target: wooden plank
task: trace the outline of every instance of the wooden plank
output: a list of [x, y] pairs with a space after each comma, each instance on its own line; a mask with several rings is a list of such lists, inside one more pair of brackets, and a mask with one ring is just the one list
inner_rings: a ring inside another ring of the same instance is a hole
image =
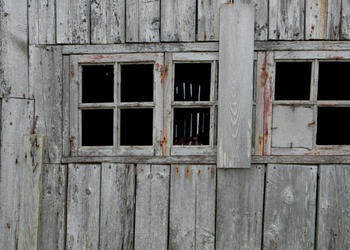
[[100, 196], [100, 175], [101, 169], [100, 165], [83, 165], [75, 164], [77, 165], [70, 164], [68, 168], [68, 180], [67, 203], [67, 232], [66, 249], [98, 249], [99, 236]]
[[305, 15], [305, 39], [330, 39], [332, 40], [339, 39], [340, 31], [341, 5], [341, 0], [334, 0], [330, 1], [324, 0], [306, 0]]
[[238, 246], [241, 246], [241, 249], [261, 249], [263, 210], [264, 198], [264, 179], [265, 169], [264, 165], [258, 165], [248, 169], [240, 169], [236, 170], [230, 169], [219, 169], [217, 180], [217, 196], [216, 249], [234, 249]]
[[0, 177], [0, 233], [1, 237], [0, 244], [0, 249], [5, 249], [12, 250], [16, 249], [18, 233], [19, 206], [20, 198], [20, 183], [21, 167], [24, 163], [22, 158], [23, 152], [23, 139], [22, 137], [24, 133], [29, 133], [32, 125], [32, 121], [34, 110], [34, 101], [22, 99], [2, 99], [1, 123], [1, 146], [0, 150], [1, 155], [0, 160], [1, 160]]
[[220, 39], [219, 58], [220, 62], [219, 69], [218, 120], [218, 141], [217, 146], [218, 156], [217, 163], [219, 168], [250, 168], [251, 142], [251, 131], [253, 84], [253, 65], [254, 43], [254, 25], [253, 20], [254, 10], [249, 4], [241, 3], [228, 4], [221, 8], [220, 19]]
[[91, 43], [95, 44], [114, 43], [123, 43], [125, 40], [125, 0], [98, 0], [94, 1], [91, 1]]
[[56, 7], [57, 23], [56, 27], [57, 41], [58, 44], [85, 44], [90, 42], [90, 0], [79, 0], [75, 1], [65, 0], [60, 0], [56, 2]]
[[264, 164], [268, 163], [281, 164], [308, 164], [312, 165], [321, 164], [350, 164], [350, 158], [348, 154], [346, 155], [334, 155], [334, 152], [332, 152], [332, 155], [320, 155], [315, 153], [315, 155], [309, 155], [311, 154], [303, 155], [286, 155], [264, 156], [252, 156], [252, 163], [255, 164]]
[[16, 1], [10, 0], [2, 0], [0, 8], [0, 42], [1, 46], [0, 51], [0, 71], [1, 75], [0, 94], [1, 97], [12, 97], [23, 98], [28, 97], [29, 93], [28, 78], [28, 31], [27, 0], [20, 0]]
[[102, 163], [101, 192], [101, 204], [100, 227], [100, 236], [99, 249], [133, 249], [134, 243], [134, 233], [135, 187], [135, 166], [132, 165]]
[[61, 47], [47, 47], [43, 48], [32, 46], [30, 46], [29, 55], [30, 53], [29, 78], [31, 88], [32, 97], [35, 98], [35, 112], [38, 117], [36, 125], [36, 132], [45, 135], [45, 150], [44, 163], [60, 163], [62, 154], [62, 60]]
[[320, 168], [319, 191], [318, 207], [317, 216], [318, 220], [317, 227], [317, 246], [321, 249], [350, 249], [350, 233], [349, 229], [350, 221], [349, 211], [350, 207], [349, 190], [350, 170], [348, 165], [321, 165]]
[[304, 37], [304, 18], [305, 0], [269, 0], [269, 39], [276, 40], [302, 40]]
[[56, 42], [56, 12], [55, 8], [56, 4], [56, 0], [46, 0], [42, 1], [43, 0], [39, 1], [38, 10], [39, 23], [38, 26], [39, 38], [38, 36], [39, 44], [55, 44]]
[[166, 165], [145, 165], [141, 164], [137, 166], [136, 212], [135, 217], [135, 249], [167, 249], [168, 227], [169, 193], [169, 187], [170, 166]]
[[161, 41], [195, 41], [196, 23], [196, 0], [174, 0], [172, 1], [163, 1], [161, 5]]
[[314, 249], [316, 206], [317, 166], [289, 165], [287, 166], [270, 164], [267, 169], [266, 189], [265, 198], [264, 229], [264, 237], [263, 235], [264, 248], [269, 249]]
[[126, 42], [160, 42], [160, 0], [152, 0], [148, 1], [142, 0], [130, 0], [126, 2]]
[[42, 191], [40, 207], [41, 207], [40, 214], [40, 219], [38, 241], [38, 249], [50, 249], [65, 250], [65, 244], [66, 212], [67, 169], [67, 165], [53, 164], [44, 164], [42, 174]]
[[23, 145], [23, 162], [21, 168], [21, 173], [20, 208], [19, 221], [18, 244], [18, 249], [38, 249], [38, 235], [40, 211], [41, 211], [40, 202], [42, 182], [42, 166], [44, 142], [44, 135], [35, 135], [28, 135], [24, 136]]
[[214, 249], [215, 229], [215, 202], [216, 172], [215, 166], [175, 165], [171, 169], [170, 207], [169, 226], [169, 249]]
[[38, 44], [39, 42], [39, 23], [38, 8], [39, 10], [38, 4], [38, 0], [28, 0], [28, 35], [29, 45]]
[[63, 70], [62, 83], [63, 81], [62, 88], [62, 156], [65, 157], [69, 156], [71, 152], [70, 151], [70, 144], [71, 142], [70, 133], [70, 85], [71, 69], [75, 69], [71, 67], [70, 60], [70, 56], [63, 56], [62, 65]]
[[341, 30], [340, 39], [344, 40], [348, 40], [350, 37], [350, 1], [348, 0], [343, 0], [341, 3]]

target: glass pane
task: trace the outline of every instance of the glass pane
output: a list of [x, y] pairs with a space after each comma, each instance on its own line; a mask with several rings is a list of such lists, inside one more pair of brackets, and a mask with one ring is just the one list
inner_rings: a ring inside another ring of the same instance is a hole
[[317, 129], [316, 144], [321, 145], [350, 145], [350, 107], [319, 107], [318, 110]]
[[211, 63], [175, 63], [175, 75], [174, 98], [175, 101], [210, 101], [210, 94], [211, 72]]
[[153, 64], [127, 64], [125, 65], [121, 65], [121, 102], [153, 102]]
[[348, 74], [350, 69], [350, 62], [319, 62], [319, 70], [318, 93], [318, 100], [350, 100], [350, 79]]
[[153, 109], [122, 109], [121, 111], [120, 120], [121, 124], [120, 129], [121, 133], [120, 138], [120, 145], [125, 146], [130, 145], [128, 146], [147, 145], [153, 145]]
[[312, 62], [277, 62], [276, 65], [275, 93], [275, 100], [310, 100], [311, 69]]
[[174, 108], [173, 141], [173, 145], [209, 145], [210, 112], [210, 108]]
[[82, 146], [113, 146], [113, 109], [97, 109], [95, 110], [82, 110]]
[[82, 65], [82, 102], [85, 103], [113, 102], [114, 100], [113, 90], [114, 86], [114, 69], [113, 65]]

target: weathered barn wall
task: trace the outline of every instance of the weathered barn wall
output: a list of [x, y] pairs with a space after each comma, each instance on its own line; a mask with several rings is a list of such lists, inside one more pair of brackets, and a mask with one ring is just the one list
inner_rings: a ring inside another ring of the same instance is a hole
[[[136, 157], [125, 160], [111, 157], [100, 161], [95, 158], [62, 158], [70, 152], [64, 145], [69, 142], [68, 132], [64, 130], [68, 121], [62, 117], [65, 112], [64, 84], [69, 76], [68, 54], [160, 51], [218, 51], [219, 6], [226, 0], [178, 0], [174, 1], [110, 0], [56, 0], [0, 0], [0, 113], [1, 117], [0, 194], [0, 249], [16, 249], [31, 240], [40, 249], [252, 249], [346, 249], [350, 246], [349, 223], [349, 158], [328, 158], [324, 164], [312, 157], [282, 159], [254, 157], [251, 169], [216, 169], [215, 158], [185, 159], [186, 164], [178, 159], [145, 161]], [[341, 51], [350, 49], [346, 42], [350, 37], [350, 1], [330, 0], [255, 0], [256, 77], [257, 85], [256, 91], [255, 154], [263, 157], [271, 153], [271, 131], [262, 116], [272, 116], [267, 96], [271, 95], [274, 56], [265, 50], [286, 50], [295, 49], [316, 50], [335, 49]], [[29, 134], [37, 115], [36, 132], [45, 136], [40, 199], [39, 229], [35, 240], [24, 238], [20, 228], [21, 203], [21, 174], [23, 165], [23, 134]], [[339, 43], [315, 42], [307, 40], [345, 40]]]

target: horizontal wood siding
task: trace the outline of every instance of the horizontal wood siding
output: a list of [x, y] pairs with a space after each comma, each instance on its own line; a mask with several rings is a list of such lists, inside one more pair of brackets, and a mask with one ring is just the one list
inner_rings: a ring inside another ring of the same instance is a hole
[[315, 241], [316, 199], [317, 175], [317, 166], [279, 165], [270, 164], [267, 169], [265, 203], [264, 220], [264, 233], [263, 240], [264, 246], [268, 249], [314, 249]]
[[350, 189], [350, 165], [321, 165], [320, 168], [319, 191], [318, 218], [317, 245], [318, 249], [349, 249], [350, 247]]

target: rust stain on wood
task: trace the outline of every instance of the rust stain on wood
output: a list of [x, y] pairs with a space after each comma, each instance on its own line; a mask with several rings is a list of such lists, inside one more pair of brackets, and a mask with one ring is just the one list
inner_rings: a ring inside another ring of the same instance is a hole
[[31, 135], [35, 134], [36, 127], [38, 119], [38, 116], [35, 116], [32, 127], [30, 131], [30, 135]]
[[162, 139], [160, 141], [160, 146], [162, 150], [162, 155], [165, 156], [167, 152], [167, 132], [168, 131], [164, 130]]
[[186, 170], [185, 175], [186, 178], [189, 178], [191, 173], [190, 166], [186, 166]]
[[210, 172], [212, 179], [215, 175], [215, 168], [213, 167], [210, 168]]
[[267, 60], [267, 56], [265, 54], [263, 62], [261, 69], [261, 74], [260, 72], [261, 79], [260, 84], [261, 88], [265, 88], [266, 83], [268, 75], [268, 73], [266, 71]]
[[263, 144], [264, 140], [262, 139], [264, 139], [263, 134], [261, 134], [259, 135], [258, 144], [258, 155], [263, 155]]
[[179, 175], [179, 168], [177, 167], [176, 166], [175, 171], [176, 175]]

